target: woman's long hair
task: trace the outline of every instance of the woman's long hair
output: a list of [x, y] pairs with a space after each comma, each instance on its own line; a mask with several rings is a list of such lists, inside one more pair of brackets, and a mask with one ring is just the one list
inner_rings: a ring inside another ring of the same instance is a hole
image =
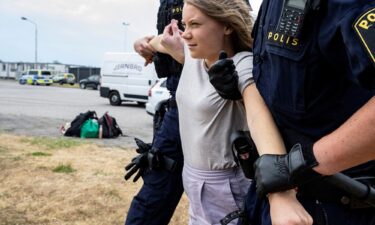
[[253, 40], [251, 37], [251, 31], [253, 27], [253, 19], [250, 14], [250, 9], [249, 5], [245, 1], [247, 0], [185, 0], [184, 2], [187, 4], [193, 5], [203, 12], [204, 14], [225, 25], [233, 29], [231, 37], [232, 44], [235, 52], [248, 51], [252, 48]]

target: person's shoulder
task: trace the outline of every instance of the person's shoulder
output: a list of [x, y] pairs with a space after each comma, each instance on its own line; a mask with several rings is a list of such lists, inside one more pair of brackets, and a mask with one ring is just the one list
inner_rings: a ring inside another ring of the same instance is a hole
[[[339, 28], [337, 27], [342, 27], [341, 31], [342, 31], [344, 36], [352, 36], [354, 32], [353, 32], [359, 25], [363, 25], [367, 22], [362, 19], [370, 15], [370, 18], [372, 18], [375, 12], [375, 0], [330, 0], [328, 1], [321, 1], [320, 6], [320, 14], [325, 16], [324, 22], [321, 24], [322, 28], [325, 32], [321, 33], [329, 33], [333, 30]], [[351, 27], [353, 29], [347, 29]], [[331, 34], [334, 35], [334, 33]]]
[[322, 6], [323, 8], [326, 3], [329, 14], [333, 15], [337, 15], [338, 17], [349, 16], [347, 15], [355, 16], [361, 13], [361, 11], [365, 10], [369, 8], [373, 8], [375, 4], [375, 1], [371, 0], [331, 0], [327, 1], [321, 1]]
[[167, 4], [171, 5], [180, 4], [184, 2], [183, 0], [160, 0], [160, 3], [163, 4]]
[[323, 1], [321, 0], [320, 3], [321, 4], [325, 4], [339, 6], [345, 8], [350, 8], [363, 5], [367, 5], [375, 2], [372, 0], [335, 0]]
[[375, 0], [330, 0], [328, 1], [321, 1], [320, 6], [320, 10], [325, 16], [324, 24], [327, 26], [336, 27], [344, 25], [345, 26], [350, 26], [355, 27], [355, 24], [366, 23], [361, 20], [368, 15], [372, 21], [370, 22], [374, 23], [373, 19], [375, 11]]
[[247, 62], [252, 62], [253, 53], [249, 51], [242, 51], [237, 53], [233, 56], [233, 60], [235, 64], [239, 64], [243, 62], [249, 63]]
[[[357, 54], [354, 56], [357, 61], [360, 57], [361, 59], [360, 63], [367, 63], [369, 58], [373, 65], [375, 65], [374, 55], [375, 57], [375, 48], [373, 44], [372, 45], [375, 33], [375, 29], [371, 28], [375, 25], [374, 17], [375, 17], [375, 0], [330, 0], [323, 3], [328, 5], [326, 20], [324, 21], [326, 34], [339, 27], [343, 37], [347, 40], [351, 40], [349, 45], [346, 46], [356, 50]], [[363, 53], [359, 56], [357, 50]], [[327, 39], [327, 36], [321, 38]], [[335, 35], [334, 31], [331, 35]], [[322, 5], [323, 8], [326, 5]]]

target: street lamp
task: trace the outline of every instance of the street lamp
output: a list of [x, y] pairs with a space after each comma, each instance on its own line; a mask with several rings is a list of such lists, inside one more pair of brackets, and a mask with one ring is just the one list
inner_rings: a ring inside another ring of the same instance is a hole
[[[35, 26], [35, 64], [37, 64], [37, 60], [38, 62], [37, 57], [37, 24], [33, 21], [25, 17], [21, 17], [21, 19], [31, 23]], [[38, 65], [34, 65], [36, 66]]]
[[126, 53], [127, 49], [127, 29], [129, 25], [130, 27], [130, 23], [123, 22], [122, 24], [125, 28], [124, 43], [124, 50]]

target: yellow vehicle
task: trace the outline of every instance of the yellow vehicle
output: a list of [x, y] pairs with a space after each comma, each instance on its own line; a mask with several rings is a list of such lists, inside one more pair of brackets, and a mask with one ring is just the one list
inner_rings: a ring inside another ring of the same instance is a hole
[[70, 73], [61, 73], [63, 74], [59, 74], [52, 77], [54, 78], [52, 78], [54, 83], [58, 83], [61, 84], [61, 85], [66, 83], [67, 84], [74, 85], [75, 81], [75, 79], [76, 79], [74, 74]]
[[19, 79], [19, 83], [22, 84], [28, 84], [37, 85], [42, 84], [47, 85], [47, 86], [52, 84], [53, 82], [53, 80], [51, 78], [51, 72], [47, 70], [31, 70], [23, 72], [21, 78]]

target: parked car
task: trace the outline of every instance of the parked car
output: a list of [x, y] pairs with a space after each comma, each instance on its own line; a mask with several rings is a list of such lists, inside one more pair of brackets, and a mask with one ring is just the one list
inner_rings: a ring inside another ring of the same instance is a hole
[[51, 78], [51, 71], [45, 70], [27, 70], [29, 71], [25, 71], [21, 74], [21, 78], [19, 79], [19, 83], [22, 84], [28, 84], [37, 85], [41, 84], [50, 85], [54, 82], [53, 81]]
[[58, 74], [52, 77], [54, 83], [59, 83], [60, 85], [67, 84], [74, 85], [75, 81], [75, 75], [71, 73], [61, 73], [63, 74]]
[[79, 83], [81, 89], [87, 89], [85, 88], [90, 87], [96, 90], [97, 89], [100, 87], [100, 75], [92, 75], [88, 77], [88, 78], [80, 80]]
[[21, 76], [22, 74], [22, 76], [25, 75], [31, 75], [46, 76], [51, 76], [52, 73], [50, 72], [52, 71], [40, 69], [32, 69], [30, 70], [29, 70], [22, 72]]
[[160, 102], [163, 100], [167, 99], [170, 97], [170, 93], [168, 89], [166, 87], [166, 78], [161, 78], [163, 79], [158, 80], [156, 84], [151, 87], [148, 94], [148, 101], [146, 104], [146, 112], [151, 115], [154, 115], [155, 113], [155, 108], [158, 104]]

